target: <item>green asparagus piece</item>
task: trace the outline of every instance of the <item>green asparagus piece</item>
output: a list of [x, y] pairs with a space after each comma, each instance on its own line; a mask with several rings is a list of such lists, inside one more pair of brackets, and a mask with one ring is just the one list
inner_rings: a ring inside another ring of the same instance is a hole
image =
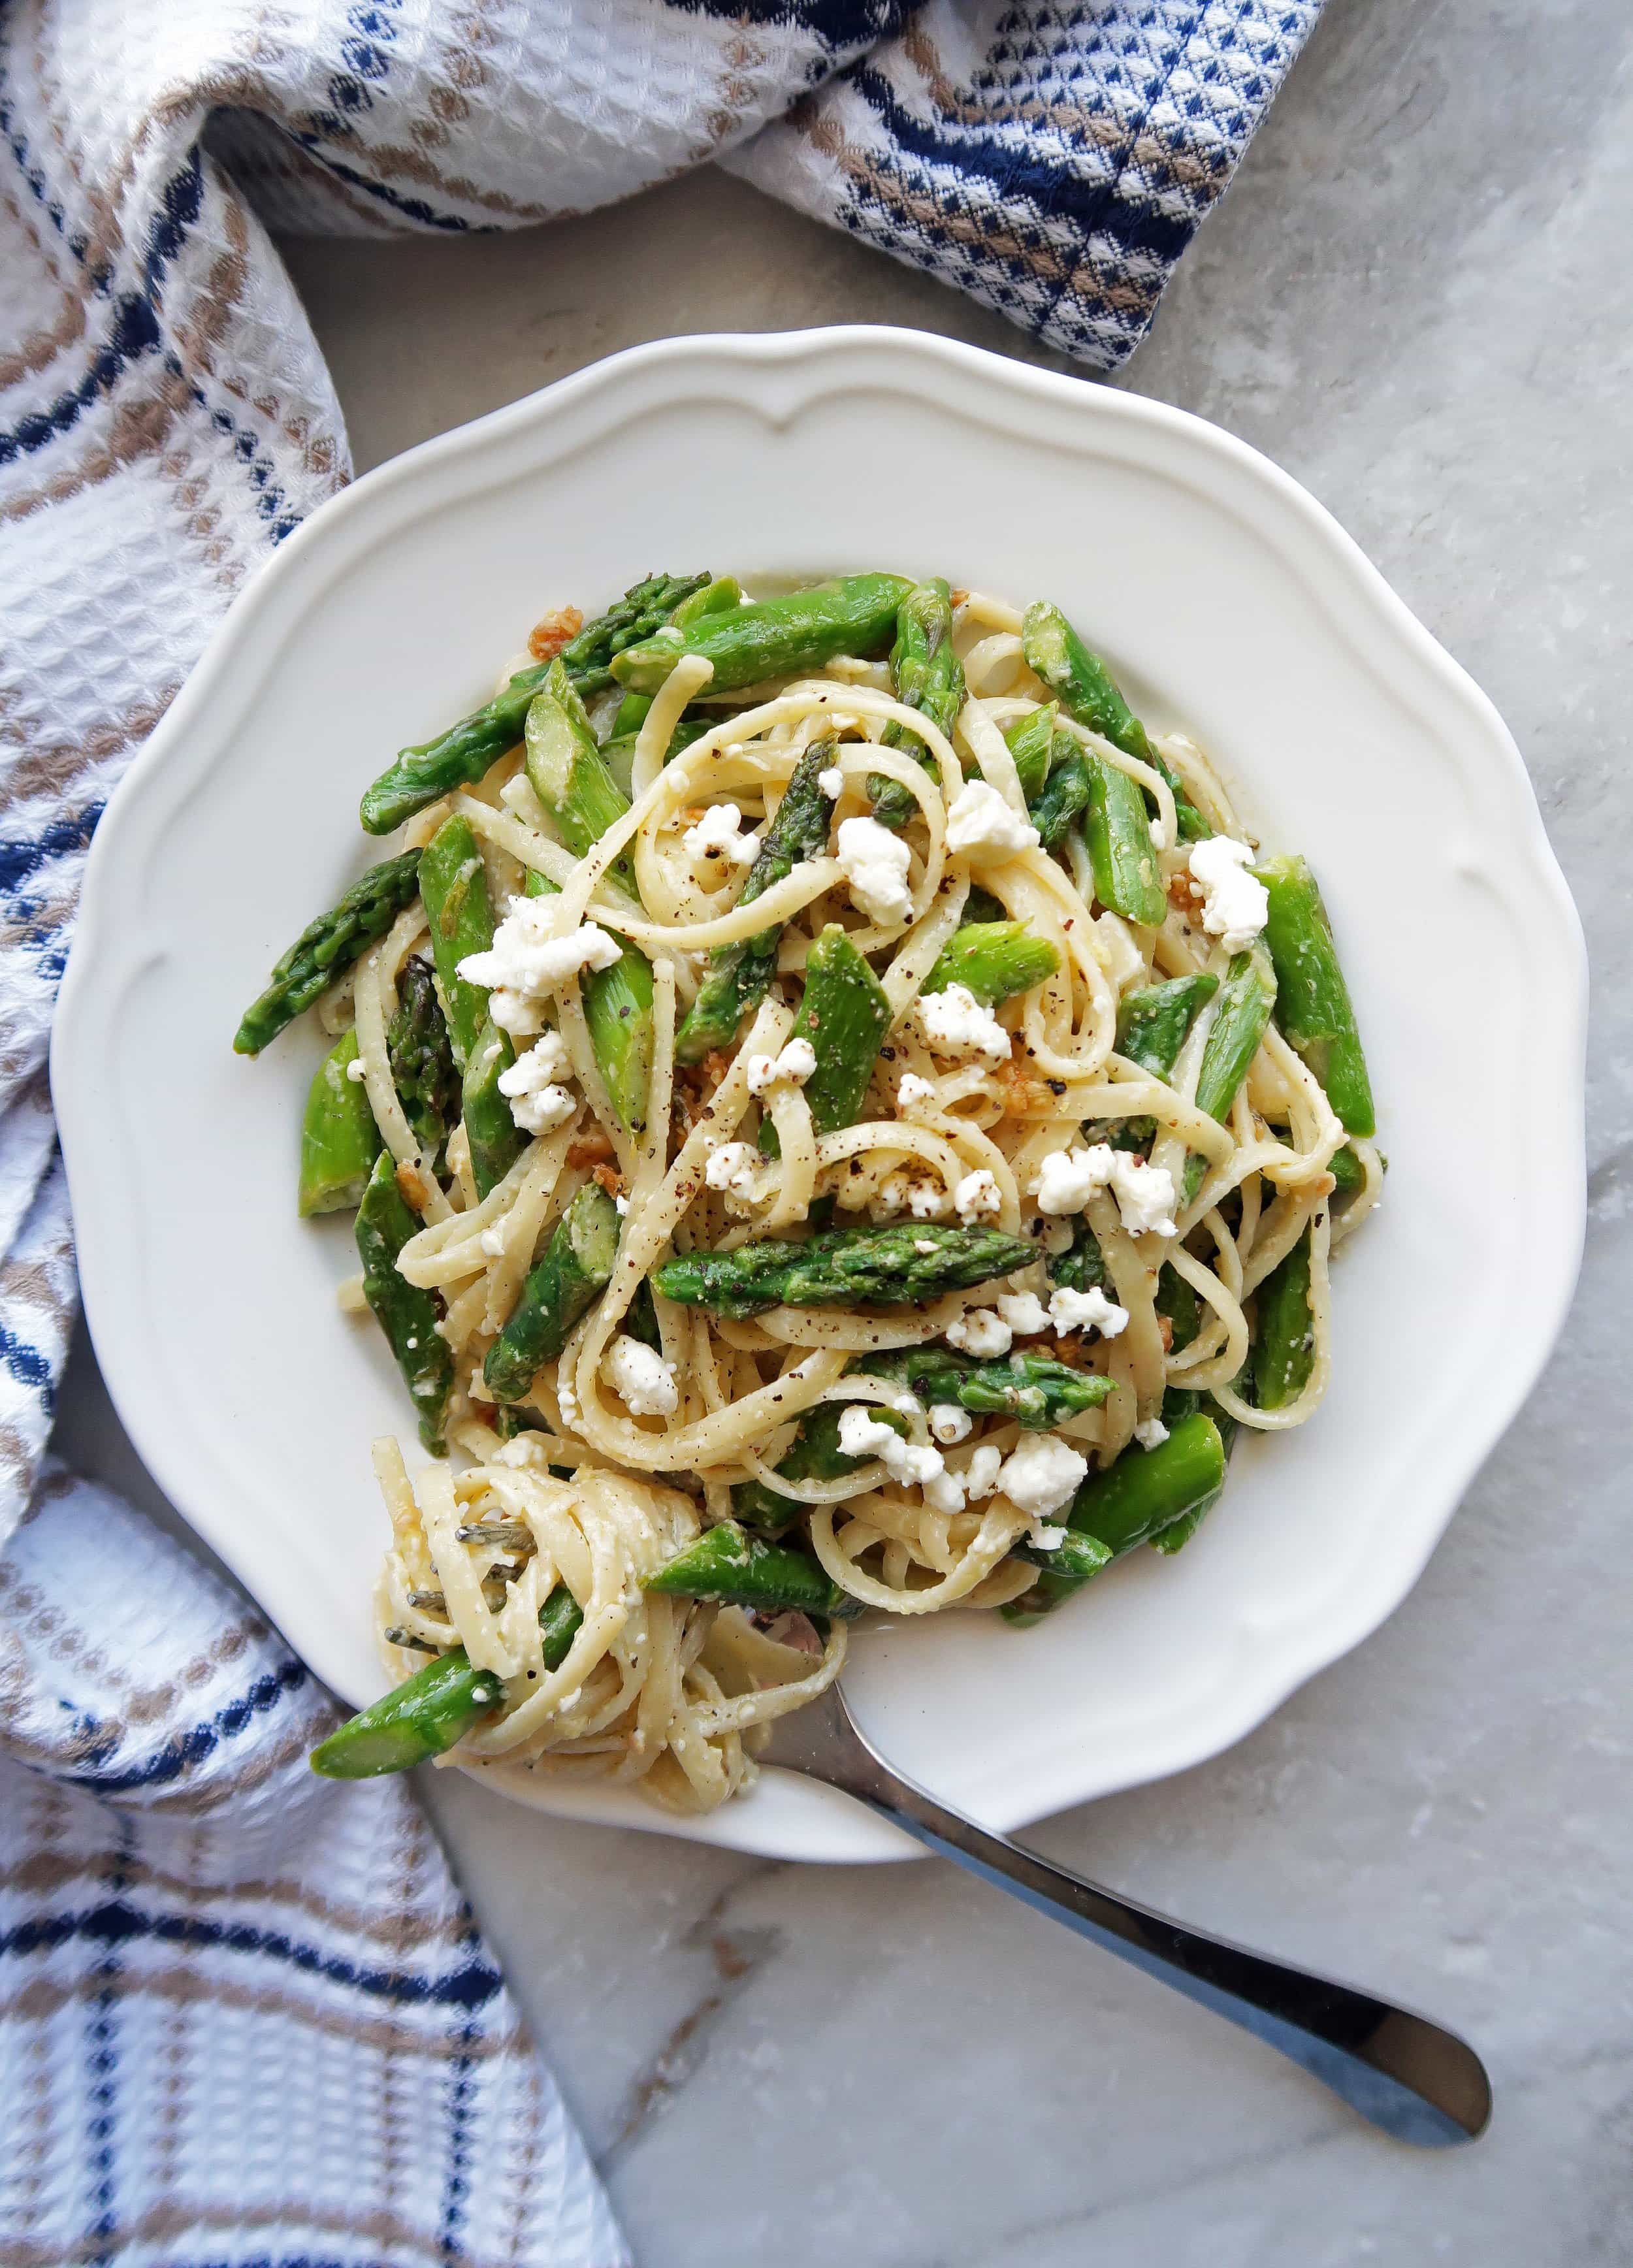
[[734, 1521], [726, 1520], [711, 1528], [644, 1583], [646, 1591], [708, 1600], [769, 1615], [791, 1610], [846, 1620], [862, 1612], [862, 1604], [835, 1585], [814, 1558], [804, 1551], [749, 1534]]
[[777, 1305], [853, 1307], [863, 1303], [923, 1304], [945, 1293], [1007, 1275], [1036, 1258], [1032, 1243], [986, 1227], [960, 1228], [916, 1221], [879, 1227], [828, 1232], [803, 1244], [771, 1240], [746, 1243], [731, 1251], [688, 1254], [663, 1262], [651, 1274], [658, 1294], [740, 1320]]
[[[401, 750], [395, 762], [366, 791], [361, 804], [362, 824], [371, 835], [387, 834], [436, 799], [481, 779], [493, 763], [521, 740], [528, 706], [553, 665], [544, 662], [517, 673], [495, 698], [428, 743]], [[585, 625], [558, 658], [581, 696], [590, 696], [611, 683], [609, 666], [613, 654], [642, 639], [663, 624], [677, 605], [709, 582], [706, 574], [682, 578], [657, 576], [636, 585], [603, 615]]]
[[1315, 879], [1303, 858], [1283, 857], [1254, 869], [1269, 895], [1269, 915], [1264, 937], [1276, 974], [1279, 1022], [1291, 1044], [1306, 1058], [1347, 1132], [1368, 1138], [1376, 1131], [1374, 1101], [1350, 993], [1339, 962], [1330, 924]]
[[[1171, 1389], [1165, 1395], [1162, 1418], [1171, 1429], [1198, 1409], [1203, 1409], [1218, 1431], [1227, 1465], [1239, 1428], [1236, 1420], [1226, 1413], [1211, 1395]], [[1187, 1545], [1218, 1499], [1219, 1491], [1203, 1498], [1178, 1519], [1159, 1530], [1151, 1540], [1153, 1548], [1166, 1556], [1174, 1556]]]
[[928, 1404], [952, 1403], [975, 1414], [1012, 1417], [1026, 1430], [1048, 1430], [1076, 1412], [1100, 1406], [1112, 1392], [1110, 1380], [1037, 1354], [1012, 1353], [1005, 1361], [980, 1364], [945, 1348], [931, 1346], [868, 1356], [857, 1366], [865, 1373], [897, 1380]]
[[1085, 829], [1093, 872], [1096, 895], [1101, 903], [1131, 922], [1150, 927], [1160, 924], [1166, 916], [1167, 902], [1157, 865], [1144, 792], [1130, 777], [1092, 750], [1084, 753], [1092, 791]]
[[451, 1040], [430, 965], [416, 954], [404, 964], [398, 979], [398, 1005], [387, 1032], [387, 1057], [393, 1082], [422, 1152], [436, 1160], [459, 1112], [460, 1075], [453, 1060]]
[[[891, 656], [894, 690], [900, 702], [923, 713], [945, 734], [949, 735], [965, 701], [966, 690], [963, 671], [953, 649], [951, 591], [946, 580], [937, 578], [917, 585], [902, 599], [896, 615], [896, 636]], [[907, 787], [880, 774], [872, 774], [867, 784], [873, 815], [880, 823], [896, 828], [906, 824], [918, 806]], [[883, 733], [884, 745], [908, 749], [937, 777], [936, 766], [922, 740], [894, 722]]]
[[[633, 800], [633, 762], [639, 728], [614, 735], [602, 744], [600, 753], [609, 777], [621, 794]], [[670, 762], [710, 729], [710, 720], [705, 717], [681, 716], [673, 728], [665, 755], [665, 762]], [[650, 697], [632, 696], [626, 698], [651, 706]]]
[[486, 1356], [482, 1375], [490, 1392], [501, 1402], [517, 1401], [526, 1395], [540, 1367], [560, 1354], [573, 1327], [604, 1289], [613, 1271], [619, 1241], [619, 1218], [612, 1198], [596, 1182], [589, 1182], [574, 1196], [540, 1260], [532, 1268], [513, 1311]]
[[1088, 809], [1092, 796], [1092, 784], [1086, 755], [1074, 742], [1052, 770], [1035, 801], [1029, 806], [1030, 815], [1046, 849], [1055, 849], [1064, 838], [1073, 823]]
[[1050, 702], [1017, 718], [1005, 731], [1004, 738], [1015, 763], [1024, 798], [1030, 810], [1041, 795], [1049, 774], [1055, 747], [1059, 704]]
[[487, 1017], [487, 990], [457, 974], [460, 961], [491, 947], [495, 925], [483, 861], [474, 829], [464, 816], [456, 815], [445, 821], [421, 854], [420, 886], [454, 1061], [462, 1070]]
[[1311, 1302], [1311, 1235], [1307, 1227], [1277, 1266], [1258, 1288], [1252, 1361], [1254, 1396], [1260, 1408], [1279, 1410], [1296, 1401], [1307, 1385], [1313, 1365], [1314, 1352]]
[[1124, 995], [1118, 1006], [1116, 1052], [1166, 1081], [1170, 1079], [1181, 1049], [1199, 1011], [1218, 990], [1218, 978], [1200, 971]]
[[1046, 1270], [1052, 1284], [1079, 1292], [1098, 1288], [1114, 1300], [1115, 1295], [1097, 1237], [1086, 1219], [1078, 1215], [1071, 1223], [1073, 1243], [1065, 1252], [1049, 1256]]
[[906, 578], [866, 573], [823, 583], [789, 595], [700, 619], [685, 629], [666, 628], [614, 657], [613, 674], [620, 683], [636, 691], [656, 693], [682, 656], [702, 655], [713, 664], [710, 694], [814, 668], [843, 653], [869, 659], [884, 652], [894, 632], [898, 606], [913, 586]]
[[921, 989], [928, 994], [960, 983], [989, 1007], [1045, 981], [1059, 968], [1059, 954], [1048, 939], [1033, 936], [1023, 921], [1007, 919], [991, 923], [965, 923], [955, 932], [935, 961]]
[[1178, 776], [1152, 747], [1143, 724], [1136, 718], [1103, 661], [1089, 651], [1057, 607], [1041, 600], [1028, 608], [1023, 623], [1023, 650], [1029, 666], [1059, 698], [1072, 718], [1130, 755], [1159, 770], [1174, 793], [1179, 834], [1183, 840], [1201, 839], [1213, 831], [1188, 798]]
[[301, 1218], [357, 1206], [382, 1141], [363, 1085], [349, 1077], [349, 1066], [358, 1058], [356, 1032], [349, 1029], [323, 1060], [313, 1077], [303, 1116], [298, 1208]]
[[[630, 808], [629, 799], [617, 785], [597, 744], [581, 699], [558, 659], [528, 707], [526, 725], [526, 765], [528, 780], [569, 849], [582, 859]], [[638, 897], [630, 858], [619, 857], [611, 870], [632, 896]]]
[[452, 1354], [438, 1327], [443, 1313], [440, 1300], [433, 1291], [408, 1284], [397, 1270], [397, 1256], [421, 1224], [398, 1189], [394, 1159], [384, 1151], [374, 1163], [354, 1225], [366, 1301], [387, 1338], [417, 1414], [420, 1437], [426, 1448], [442, 1454], [443, 1427], [454, 1377]]
[[[744, 940], [712, 950], [708, 972], [675, 1037], [676, 1060], [683, 1064], [698, 1062], [713, 1050], [731, 1048], [741, 1019], [762, 999], [775, 973], [781, 928], [775, 925]], [[820, 786], [820, 775], [832, 762], [835, 742], [823, 740], [808, 748], [797, 765], [744, 883], [738, 904], [752, 903], [782, 880], [801, 862], [821, 856], [826, 848], [833, 805]]]
[[[654, 1042], [653, 1006], [655, 990], [651, 963], [639, 947], [614, 932], [622, 950], [620, 959], [606, 968], [586, 972], [580, 977], [580, 995], [592, 1051], [615, 1113], [628, 1131], [640, 1131], [645, 1125]], [[557, 894], [557, 886], [540, 871], [529, 869], [524, 893], [530, 897]]]
[[971, 887], [967, 895], [960, 917], [961, 924], [984, 924], [1006, 918], [1004, 905], [997, 897], [982, 887], [977, 885]]
[[711, 580], [683, 600], [674, 609], [669, 618], [671, 625], [685, 630], [702, 617], [731, 612], [743, 604], [742, 586], [736, 577], [730, 575]]
[[515, 1121], [509, 1099], [499, 1091], [498, 1079], [516, 1061], [514, 1046], [509, 1035], [489, 1020], [485, 1022], [466, 1062], [462, 1089], [462, 1109], [472, 1175], [479, 1199], [484, 1198], [506, 1174], [525, 1148], [527, 1137]]
[[[504, 1697], [503, 1682], [492, 1673], [474, 1668], [463, 1646], [455, 1646], [336, 1730], [311, 1753], [311, 1768], [327, 1778], [349, 1779], [375, 1777], [410, 1768], [452, 1748]], [[551, 1672], [560, 1668], [582, 1623], [582, 1611], [567, 1586], [557, 1583], [540, 1611], [545, 1668]]]
[[813, 945], [807, 961], [805, 993], [790, 1038], [806, 1038], [817, 1057], [816, 1068], [803, 1091], [819, 1137], [856, 1123], [892, 1012], [888, 998], [871, 968], [839, 924], [828, 924]]
[[[1197, 1107], [1223, 1124], [1262, 1042], [1276, 997], [1276, 981], [1269, 957], [1260, 945], [1233, 955], [1218, 995], [1214, 1019], [1204, 1044], [1195, 1097]], [[1192, 1155], [1186, 1163], [1184, 1202], [1189, 1204], [1205, 1176], [1206, 1162], [1200, 1155]]]
[[[831, 1480], [860, 1469], [872, 1460], [848, 1454], [839, 1447], [839, 1427], [845, 1404], [820, 1403], [802, 1419], [792, 1445], [775, 1469], [781, 1475], [793, 1480]], [[732, 1508], [739, 1521], [759, 1535], [779, 1536], [807, 1507], [755, 1479], [732, 1487]], [[868, 1416], [906, 1437], [908, 1429], [906, 1418], [891, 1410], [870, 1405]]]
[[[1033, 1589], [1015, 1602], [1014, 1621], [1030, 1620], [1070, 1596], [1091, 1574], [1183, 1518], [1207, 1510], [1223, 1486], [1225, 1462], [1224, 1443], [1212, 1418], [1198, 1411], [1174, 1427], [1165, 1442], [1149, 1452], [1127, 1451], [1107, 1470], [1091, 1475], [1078, 1491], [1068, 1521], [1069, 1536], [1057, 1551], [1045, 1552], [1023, 1546], [1018, 1556], [1035, 1561], [1042, 1571]], [[1078, 1536], [1093, 1540], [1108, 1557], [1083, 1553]], [[1083, 1572], [1078, 1563], [1085, 1555], [1098, 1563]]]
[[268, 986], [245, 1013], [234, 1039], [235, 1052], [256, 1056], [298, 1015], [313, 1004], [385, 932], [416, 895], [421, 853], [410, 850], [372, 867], [346, 891], [335, 906], [310, 923], [275, 967]]
[[1328, 1170], [1333, 1174], [1335, 1185], [1335, 1197], [1340, 1199], [1346, 1199], [1358, 1194], [1365, 1185], [1365, 1174], [1360, 1160], [1353, 1147], [1347, 1145], [1336, 1152], [1329, 1161]]

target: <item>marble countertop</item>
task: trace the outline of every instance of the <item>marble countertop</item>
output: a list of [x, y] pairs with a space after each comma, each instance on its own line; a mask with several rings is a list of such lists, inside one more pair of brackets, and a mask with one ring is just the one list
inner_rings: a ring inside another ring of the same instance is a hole
[[[1334, 510], [1425, 622], [1490, 693], [1516, 733], [1587, 928], [1598, 991], [1591, 1060], [1590, 1239], [1576, 1310], [1546, 1379], [1480, 1477], [1418, 1587], [1386, 1628], [1213, 1764], [1048, 1822], [1038, 1845], [1157, 1906], [1427, 2007], [1474, 2038], [1494, 2073], [1497, 2117], [1476, 2149], [1424, 2156], [1385, 2143], [1268, 2051], [945, 1866], [814, 1870], [539, 1818], [449, 1773], [426, 1791], [460, 1871], [608, 2176], [644, 2268], [1335, 2268], [1349, 2262], [1572, 2267], [1633, 2258], [1633, 1979], [1629, 1513], [1633, 1048], [1624, 716], [1633, 547], [1627, 416], [1633, 331], [1633, 22], [1614, 0], [1333, 0], [1308, 51], [1121, 384], [1202, 413], [1269, 452]], [[946, 291], [710, 172], [563, 227], [504, 238], [291, 247], [291, 261], [335, 373], [361, 468], [628, 343], [677, 332], [872, 320], [915, 325], [1041, 361], [1017, 332]], [[58, 1445], [70, 1460], [156, 1506], [80, 1339], [63, 1402]]]

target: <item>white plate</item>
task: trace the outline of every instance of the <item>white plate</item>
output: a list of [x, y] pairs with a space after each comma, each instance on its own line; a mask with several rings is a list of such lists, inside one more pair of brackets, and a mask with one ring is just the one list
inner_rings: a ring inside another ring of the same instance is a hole
[[[357, 793], [394, 753], [478, 702], [547, 604], [600, 602], [647, 568], [732, 570], [750, 578], [885, 567], [1062, 602], [1155, 724], [1185, 723], [1219, 759], [1269, 846], [1305, 850], [1320, 872], [1360, 1011], [1391, 1167], [1384, 1205], [1336, 1268], [1335, 1383], [1315, 1421], [1289, 1439], [1241, 1443], [1225, 1502], [1180, 1557], [1139, 1554], [1033, 1633], [970, 1615], [863, 1636], [846, 1689], [899, 1765], [1000, 1829], [1197, 1763], [1250, 1730], [1298, 1684], [1369, 1634], [1407, 1594], [1471, 1476], [1536, 1379], [1569, 1301], [1582, 1240], [1583, 942], [1516, 748], [1494, 711], [1320, 506], [1266, 459], [1193, 416], [915, 333], [863, 329], [682, 340], [628, 352], [390, 463], [316, 512], [243, 596], [127, 778], [96, 836], [52, 1054], [88, 1317], [120, 1414], [158, 1482], [324, 1680], [356, 1705], [379, 1691], [368, 1601], [386, 1528], [368, 1468], [371, 1436], [412, 1429], [381, 1341], [337, 1312], [331, 1288], [354, 1265], [347, 1222], [301, 1227], [293, 1209], [298, 1109], [320, 1042], [305, 1023], [254, 1064], [231, 1053], [237, 1017], [291, 936], [376, 853], [354, 828]], [[805, 1859], [898, 1856], [904, 1844], [848, 1800], [779, 1773], [707, 1822], [678, 1822], [629, 1795], [528, 1793], [542, 1807]]]

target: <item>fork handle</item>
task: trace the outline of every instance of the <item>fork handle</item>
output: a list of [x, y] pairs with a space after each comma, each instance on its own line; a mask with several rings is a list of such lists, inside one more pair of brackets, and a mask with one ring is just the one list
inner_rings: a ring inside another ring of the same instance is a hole
[[877, 1755], [851, 1720], [842, 1767], [825, 1757], [816, 1772], [910, 1833], [928, 1848], [1022, 1900], [1276, 2048], [1326, 2085], [1369, 2121], [1398, 2140], [1434, 2148], [1477, 2138], [1489, 2120], [1491, 2101], [1488, 2075], [1475, 2051], [1457, 2036], [1417, 2014], [1206, 1934], [1151, 1912], [977, 1825], [897, 1773]]

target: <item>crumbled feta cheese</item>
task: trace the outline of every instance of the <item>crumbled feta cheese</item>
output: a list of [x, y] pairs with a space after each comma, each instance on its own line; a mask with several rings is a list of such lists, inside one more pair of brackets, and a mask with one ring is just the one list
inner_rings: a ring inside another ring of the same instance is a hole
[[1154, 819], [1149, 821], [1149, 833], [1154, 848], [1160, 850], [1165, 847], [1166, 839], [1164, 828], [1159, 821]]
[[1102, 947], [1112, 987], [1120, 991], [1133, 984], [1143, 984], [1146, 976], [1146, 962], [1129, 927], [1118, 915], [1107, 909], [1096, 917], [1092, 925]]
[[355, 1083], [363, 1083], [366, 1079], [366, 1065], [360, 1057], [352, 1058], [347, 1065], [347, 1079]]
[[746, 1211], [764, 1196], [764, 1160], [754, 1146], [746, 1142], [724, 1143], [710, 1154], [705, 1168], [706, 1186], [725, 1194], [729, 1209]]
[[1106, 1338], [1116, 1336], [1128, 1326], [1129, 1311], [1112, 1301], [1097, 1285], [1080, 1292], [1067, 1286], [1056, 1286], [1049, 1300], [1049, 1317], [1062, 1333], [1096, 1329]]
[[814, 1073], [817, 1058], [812, 1043], [802, 1036], [790, 1040], [777, 1056], [758, 1053], [747, 1057], [747, 1078], [750, 1094], [757, 1097], [765, 1095], [779, 1085], [804, 1085]]
[[679, 1392], [674, 1375], [674, 1366], [641, 1340], [622, 1333], [613, 1342], [603, 1359], [602, 1373], [635, 1417], [666, 1416], [674, 1413], [679, 1404]]
[[898, 1112], [905, 1116], [925, 1105], [934, 1106], [937, 1101], [937, 1090], [933, 1083], [912, 1072], [906, 1072], [898, 1083], [896, 1098]]
[[522, 1130], [537, 1137], [567, 1123], [577, 1111], [579, 1099], [558, 1081], [569, 1069], [570, 1057], [558, 1032], [544, 1031], [533, 1047], [498, 1076], [498, 1091], [510, 1103], [513, 1122]]
[[871, 921], [883, 925], [905, 922], [911, 911], [911, 895], [907, 880], [911, 857], [906, 842], [869, 816], [854, 816], [841, 822], [837, 840], [837, 859], [853, 900]]
[[831, 801], [836, 801], [844, 791], [844, 776], [842, 767], [835, 765], [824, 770], [818, 774], [818, 785], [823, 795]]
[[1010, 1060], [1011, 1037], [989, 1009], [963, 984], [953, 983], [939, 990], [918, 995], [915, 1009], [924, 1035], [937, 1052], [960, 1058], [977, 1057], [997, 1064]]
[[1023, 1336], [1038, 1335], [1048, 1327], [1049, 1316], [1037, 1293], [1030, 1291], [1019, 1293], [1000, 1294], [996, 1300], [997, 1311], [1016, 1336]]
[[945, 1516], [953, 1516], [963, 1511], [965, 1504], [965, 1488], [961, 1477], [952, 1470], [945, 1469], [923, 1484], [924, 1501], [929, 1508]]
[[540, 1032], [544, 1027], [545, 1013], [544, 1002], [504, 987], [496, 987], [489, 992], [489, 1012], [494, 1024], [513, 1039], [526, 1039]]
[[905, 1440], [894, 1429], [872, 1418], [864, 1404], [849, 1404], [842, 1413], [839, 1425], [839, 1446], [845, 1455], [879, 1457], [893, 1477], [904, 1484], [923, 1485], [941, 1476], [945, 1465], [938, 1449]]
[[950, 1344], [980, 1359], [1004, 1355], [1011, 1350], [1013, 1334], [1010, 1327], [995, 1309], [976, 1307], [967, 1310], [948, 1325], [945, 1336]]
[[630, 1209], [630, 1202], [628, 1197], [621, 1193], [615, 1193], [614, 1198], [615, 1209], [621, 1219], [627, 1216]]
[[923, 1406], [916, 1395], [909, 1390], [906, 1390], [894, 1398], [891, 1406], [896, 1413], [909, 1418], [923, 1415]]
[[570, 1381], [558, 1369], [556, 1396], [563, 1424], [570, 1430], [577, 1430], [582, 1424], [582, 1412]]
[[1047, 1214], [1063, 1215], [1081, 1211], [1097, 1189], [1110, 1188], [1116, 1197], [1123, 1228], [1133, 1235], [1151, 1232], [1164, 1235], [1173, 1235], [1175, 1194], [1169, 1169], [1153, 1167], [1128, 1152], [1115, 1150], [1107, 1143], [1089, 1147], [1049, 1152], [1041, 1162], [1036, 1189], [1039, 1209]]
[[956, 1403], [939, 1403], [931, 1406], [929, 1414], [929, 1424], [933, 1438], [944, 1447], [956, 1444], [967, 1438], [973, 1428], [973, 1420], [970, 1415]]
[[1269, 902], [1267, 887], [1249, 871], [1256, 855], [1250, 845], [1225, 836], [1214, 836], [1192, 844], [1188, 863], [1193, 881], [1201, 886], [1203, 898], [1203, 926], [1207, 933], [1218, 938], [1227, 953], [1241, 951], [1261, 934], [1268, 919]]
[[919, 1255], [928, 1256], [936, 1254], [939, 1248], [935, 1241], [925, 1238], [921, 1238], [914, 1240], [914, 1249]]
[[1040, 843], [1039, 830], [1015, 812], [1001, 793], [984, 780], [970, 780], [960, 791], [947, 812], [946, 843], [951, 852], [977, 858], [1005, 858]]
[[1134, 1438], [1144, 1451], [1154, 1450], [1169, 1438], [1169, 1431], [1159, 1418], [1152, 1418], [1136, 1425]]
[[989, 1168], [973, 1170], [959, 1181], [953, 1193], [953, 1203], [960, 1220], [967, 1226], [983, 1217], [996, 1216], [1002, 1209], [1002, 1197], [996, 1178]]
[[684, 850], [695, 859], [723, 858], [735, 866], [751, 865], [760, 849], [759, 838], [752, 833], [746, 836], [741, 832], [742, 814], [737, 806], [725, 803], [709, 806], [702, 819], [687, 829], [682, 838]]
[[1030, 1541], [1036, 1549], [1046, 1551], [1051, 1551], [1059, 1548], [1065, 1539], [1067, 1529], [1064, 1526], [1055, 1526], [1035, 1521], [1030, 1533]]
[[967, 1500], [970, 1502], [981, 1501], [992, 1494], [996, 1487], [1002, 1462], [1002, 1454], [996, 1446], [983, 1443], [976, 1447], [963, 1475]]
[[501, 1222], [482, 1230], [479, 1241], [480, 1248], [485, 1256], [491, 1258], [504, 1257], [505, 1247], [504, 1224]]
[[563, 938], [553, 932], [553, 901], [548, 897], [529, 899], [513, 897], [488, 950], [467, 956], [458, 965], [458, 974], [467, 981], [490, 990], [496, 988], [533, 998], [558, 988], [584, 971], [610, 967], [622, 956], [617, 940], [595, 924], [586, 924]]
[[930, 1175], [899, 1167], [886, 1175], [879, 1189], [877, 1201], [879, 1211], [889, 1219], [906, 1211], [917, 1220], [932, 1220], [943, 1218], [952, 1208], [951, 1200], [942, 1183]]
[[1019, 1511], [1036, 1521], [1059, 1510], [1070, 1500], [1088, 1471], [1088, 1459], [1056, 1435], [1040, 1434], [1025, 1439], [1004, 1462], [997, 1484]]

